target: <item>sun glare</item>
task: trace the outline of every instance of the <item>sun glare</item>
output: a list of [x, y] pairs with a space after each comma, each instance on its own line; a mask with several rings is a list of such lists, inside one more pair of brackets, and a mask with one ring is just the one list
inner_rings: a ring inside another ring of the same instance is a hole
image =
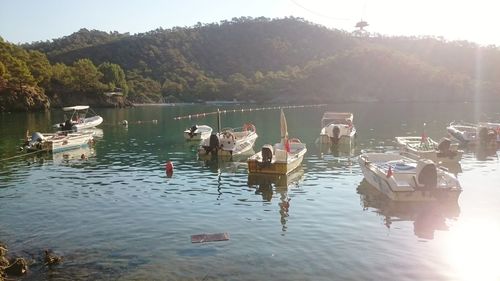
[[445, 257], [454, 271], [454, 275], [458, 280], [469, 281], [496, 281], [500, 280], [500, 268], [498, 265], [498, 255], [500, 252], [500, 227], [498, 223], [490, 221], [467, 221], [456, 225], [453, 229], [448, 238], [445, 249]]

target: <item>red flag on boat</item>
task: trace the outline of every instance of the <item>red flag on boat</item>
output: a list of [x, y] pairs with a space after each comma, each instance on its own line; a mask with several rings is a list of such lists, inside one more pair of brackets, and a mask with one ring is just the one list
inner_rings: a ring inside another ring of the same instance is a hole
[[426, 142], [427, 141], [427, 137], [424, 131], [423, 133], [422, 131], [421, 142]]
[[288, 152], [290, 152], [290, 144], [288, 138], [285, 140], [285, 150]]
[[386, 177], [389, 178], [392, 176], [393, 176], [392, 165], [391, 167], [390, 164], [387, 172]]

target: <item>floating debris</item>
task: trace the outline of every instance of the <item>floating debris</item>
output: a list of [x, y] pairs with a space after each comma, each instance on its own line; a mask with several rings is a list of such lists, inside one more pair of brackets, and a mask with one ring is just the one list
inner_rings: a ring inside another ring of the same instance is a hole
[[226, 232], [222, 233], [208, 234], [202, 234], [192, 235], [191, 238], [191, 242], [194, 243], [212, 242], [217, 241], [225, 241], [229, 240], [229, 234]]

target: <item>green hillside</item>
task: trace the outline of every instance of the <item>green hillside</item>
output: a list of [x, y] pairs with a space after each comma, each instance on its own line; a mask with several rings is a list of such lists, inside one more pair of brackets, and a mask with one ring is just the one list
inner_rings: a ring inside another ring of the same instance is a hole
[[[435, 38], [388, 37], [380, 36], [358, 37], [346, 32], [327, 28], [296, 18], [271, 19], [263, 18], [235, 18], [230, 21], [192, 26], [183, 28], [161, 29], [134, 35], [83, 29], [69, 36], [45, 42], [37, 42], [21, 46], [29, 53], [46, 54], [53, 73], [46, 79], [49, 83], [37, 83], [45, 92], [50, 100], [61, 95], [68, 97], [77, 93], [83, 93], [88, 96], [111, 90], [116, 87], [123, 89], [130, 101], [139, 102], [192, 101], [226, 99], [251, 100], [261, 102], [311, 102], [362, 101], [460, 101], [471, 100], [480, 88], [483, 99], [500, 100], [500, 51], [496, 46], [481, 47], [469, 42], [450, 42]], [[71, 73], [72, 78], [64, 77], [63, 73]]]

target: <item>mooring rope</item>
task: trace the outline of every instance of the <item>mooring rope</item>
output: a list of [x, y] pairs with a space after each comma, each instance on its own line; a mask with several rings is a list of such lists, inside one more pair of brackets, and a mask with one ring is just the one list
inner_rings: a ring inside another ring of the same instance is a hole
[[18, 155], [10, 157], [4, 158], [5, 159], [0, 159], [0, 163], [1, 162], [18, 158], [27, 156], [38, 153], [42, 152], [46, 152], [50, 150], [48, 149], [41, 149], [43, 150], [39, 150], [31, 152], [25, 153]]

